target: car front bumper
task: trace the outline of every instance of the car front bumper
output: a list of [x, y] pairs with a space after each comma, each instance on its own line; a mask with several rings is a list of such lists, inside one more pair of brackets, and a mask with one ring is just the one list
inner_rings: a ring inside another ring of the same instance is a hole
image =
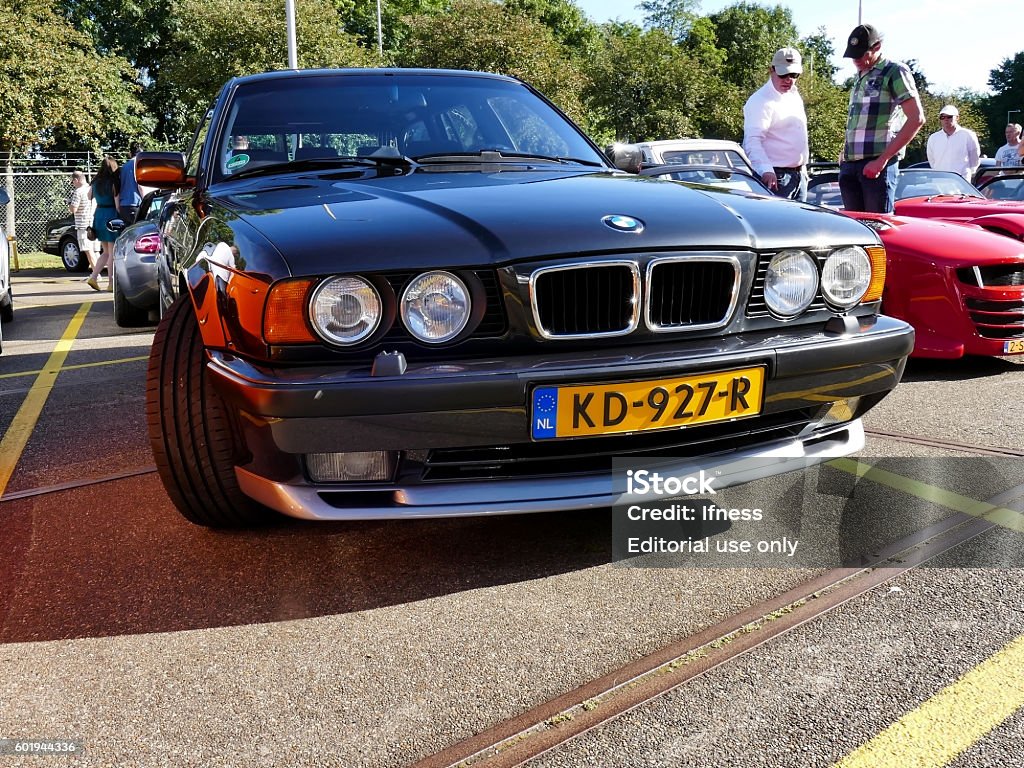
[[[230, 354], [212, 351], [209, 369], [219, 393], [240, 413], [239, 424], [251, 460], [235, 469], [242, 491], [275, 511], [310, 520], [463, 516], [599, 507], [613, 504], [622, 494], [613, 482], [612, 459], [619, 456], [677, 477], [703, 471], [714, 474], [718, 488], [801, 468], [861, 449], [864, 439], [859, 417], [898, 383], [915, 335], [907, 324], [882, 315], [856, 319], [839, 334], [820, 326], [788, 327], [775, 332], [603, 349], [598, 352], [560, 351], [534, 356], [410, 365], [403, 376], [370, 376], [369, 367], [273, 368], [256, 366]], [[529, 436], [529, 395], [535, 386], [661, 379], [751, 366], [766, 365], [763, 408], [760, 416], [733, 422], [641, 433], [538, 443]], [[304, 471], [304, 454], [379, 450], [401, 452], [402, 464], [392, 483], [313, 483]], [[468, 470], [435, 459], [439, 455], [464, 457]], [[850, 404], [845, 420], [836, 421], [831, 408], [836, 403]]]

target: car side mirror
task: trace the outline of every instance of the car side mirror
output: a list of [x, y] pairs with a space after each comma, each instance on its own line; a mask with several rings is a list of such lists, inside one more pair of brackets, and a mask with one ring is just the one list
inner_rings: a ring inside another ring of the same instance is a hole
[[107, 222], [106, 229], [110, 232], [117, 234], [124, 230], [126, 227], [126, 222], [120, 218], [114, 218]]
[[643, 157], [640, 148], [635, 145], [617, 143], [610, 146], [606, 149], [606, 154], [614, 166], [618, 169], [632, 173], [637, 173], [640, 171]]
[[5, 205], [10, 203], [10, 197], [8, 193], [5, 188], [0, 188], [0, 205]]
[[194, 185], [194, 180], [186, 175], [184, 154], [177, 152], [142, 152], [136, 155], [134, 168], [137, 181], [140, 185], [161, 188], [180, 188]]

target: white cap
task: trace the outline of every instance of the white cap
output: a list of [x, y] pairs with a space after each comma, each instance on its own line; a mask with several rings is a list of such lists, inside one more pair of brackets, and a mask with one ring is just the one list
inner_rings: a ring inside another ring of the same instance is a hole
[[772, 61], [772, 66], [777, 74], [781, 76], [793, 73], [798, 74], [802, 73], [801, 55], [795, 48], [787, 47], [778, 50], [774, 55]]
[[952, 105], [946, 105], [940, 110], [939, 114], [940, 116], [945, 115], [956, 117], [960, 114], [958, 108]]

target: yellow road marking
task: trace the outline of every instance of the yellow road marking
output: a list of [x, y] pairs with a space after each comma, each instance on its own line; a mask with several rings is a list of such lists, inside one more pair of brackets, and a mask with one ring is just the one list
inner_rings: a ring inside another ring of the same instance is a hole
[[829, 466], [867, 479], [956, 511], [986, 520], [1002, 527], [1019, 532], [1024, 532], [1024, 516], [1020, 512], [973, 499], [956, 493], [859, 462], [854, 459], [839, 458], [828, 462]]
[[1024, 635], [1016, 639], [953, 683], [936, 694], [836, 764], [833, 768], [936, 768], [948, 764], [1024, 705]]
[[77, 311], [32, 386], [0, 443], [0, 497], [4, 493], [16, 466], [33, 431], [55, 381], [90, 308], [93, 302], [85, 302]]
[[[142, 361], [148, 360], [148, 355], [88, 363], [77, 364], [63, 367], [62, 370], [67, 371], [96, 367]], [[0, 379], [12, 378], [25, 376], [36, 375], [42, 372], [40, 369], [33, 371], [29, 371], [0, 374]]]

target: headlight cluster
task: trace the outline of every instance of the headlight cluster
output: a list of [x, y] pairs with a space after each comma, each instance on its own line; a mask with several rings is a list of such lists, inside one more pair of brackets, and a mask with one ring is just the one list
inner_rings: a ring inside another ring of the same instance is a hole
[[[447, 271], [431, 271], [416, 276], [406, 285], [398, 304], [398, 313], [404, 326], [415, 339], [428, 344], [440, 344], [456, 338], [466, 327], [470, 320], [472, 303], [469, 289], [459, 277]], [[342, 276], [326, 280], [315, 289], [309, 305], [309, 318], [313, 328], [326, 342], [341, 346], [353, 346], [372, 336], [385, 318], [386, 305], [378, 289], [368, 280], [355, 276]]]
[[[819, 274], [817, 261], [806, 251], [791, 249], [780, 251], [771, 259], [765, 276], [764, 297], [770, 312], [784, 318], [794, 317], [807, 309], [818, 294], [819, 288], [824, 299], [831, 308], [842, 311], [848, 310], [862, 301], [877, 300], [880, 296], [884, 273], [885, 258], [883, 249], [869, 249], [880, 253], [869, 253], [861, 246], [847, 246], [832, 251], [826, 259]], [[877, 296], [871, 289], [878, 285]]]

